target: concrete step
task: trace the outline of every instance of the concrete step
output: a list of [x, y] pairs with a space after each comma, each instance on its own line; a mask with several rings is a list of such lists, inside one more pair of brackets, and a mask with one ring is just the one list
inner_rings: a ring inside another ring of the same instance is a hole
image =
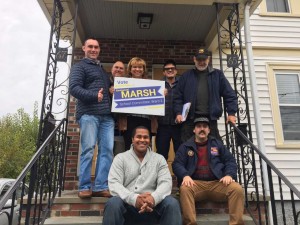
[[[46, 220], [45, 224], [50, 225], [95, 225], [93, 224], [102, 225], [102, 220], [103, 212], [105, 204], [108, 198], [103, 198], [99, 197], [87, 199], [80, 199], [77, 195], [77, 191], [64, 191], [61, 197], [56, 198], [52, 207], [50, 217]], [[203, 202], [197, 202], [195, 207], [197, 214], [197, 220], [198, 224], [221, 225], [228, 225], [229, 218], [228, 214], [228, 207], [227, 202], [215, 202], [205, 201]], [[244, 215], [245, 225], [254, 225], [252, 218], [246, 214]], [[174, 198], [178, 198], [177, 194], [173, 194]]]
[[[103, 212], [105, 204], [108, 199], [107, 198], [95, 197], [88, 199], [80, 199], [77, 195], [77, 191], [64, 191], [61, 197], [57, 197], [54, 201], [54, 204], [51, 209], [51, 217], [79, 216], [103, 216]], [[196, 210], [197, 214], [223, 214], [228, 213], [228, 206], [227, 202], [217, 202], [219, 203], [208, 201], [202, 202], [196, 202]], [[178, 198], [177, 194], [172, 195], [176, 198]]]
[[45, 225], [102, 225], [102, 216], [71, 216], [67, 217], [51, 217], [47, 219], [46, 220], [44, 224]]
[[[86, 216], [87, 217], [79, 216], [76, 216], [72, 217], [52, 217], [47, 219], [44, 224], [47, 225], [102, 225], [102, 216], [90, 216], [92, 217]], [[228, 225], [229, 217], [227, 214], [203, 214], [198, 216], [197, 217], [197, 224], [199, 225], [203, 224], [216, 225]], [[245, 225], [255, 225], [255, 224], [251, 218], [251, 217], [244, 215], [243, 218], [244, 216]]]

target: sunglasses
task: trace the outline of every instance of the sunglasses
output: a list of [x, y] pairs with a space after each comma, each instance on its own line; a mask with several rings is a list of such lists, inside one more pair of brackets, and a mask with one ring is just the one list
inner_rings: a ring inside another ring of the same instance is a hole
[[172, 71], [176, 69], [175, 67], [169, 67], [167, 68], [163, 68], [164, 71], [172, 70]]

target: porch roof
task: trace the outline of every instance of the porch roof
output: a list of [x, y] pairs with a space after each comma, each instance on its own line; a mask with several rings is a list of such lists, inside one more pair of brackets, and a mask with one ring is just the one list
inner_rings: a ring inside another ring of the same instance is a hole
[[[76, 42], [76, 47], [80, 47], [85, 37], [92, 36], [100, 39], [119, 39], [142, 40], [174, 40], [197, 41], [201, 42], [212, 51], [217, 48], [216, 8], [214, 3], [223, 3], [219, 13], [220, 21], [225, 21], [230, 12], [228, 4], [239, 3], [239, 11], [241, 23], [243, 23], [243, 10], [246, 0], [150, 0], [79, 0]], [[153, 20], [150, 29], [140, 29], [137, 23], [137, 19], [138, 13], [149, 13], [153, 14]], [[51, 20], [54, 0], [38, 0], [39, 3], [50, 24]], [[61, 1], [64, 8], [63, 18], [67, 20], [73, 16], [75, 11], [75, 1]], [[252, 0], [251, 4], [250, 13], [255, 10], [262, 0]], [[63, 30], [61, 36], [65, 35]]]

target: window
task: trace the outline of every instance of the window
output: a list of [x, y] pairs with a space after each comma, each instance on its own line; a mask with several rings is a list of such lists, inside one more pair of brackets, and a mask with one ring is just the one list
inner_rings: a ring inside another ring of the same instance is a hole
[[2, 190], [0, 194], [0, 201], [2, 198], [9, 189], [11, 186], [12, 185], [5, 185]]
[[283, 134], [284, 140], [289, 141], [300, 140], [300, 128], [299, 130], [300, 124], [300, 86], [299, 82], [300, 78], [300, 73], [291, 73], [275, 72], [278, 97], [282, 127]]
[[288, 2], [288, 0], [266, 0], [267, 7], [267, 11], [270, 12], [290, 12]]
[[300, 149], [300, 83], [300, 63], [291, 62], [285, 61], [287, 62], [271, 62], [267, 63], [267, 69], [269, 88], [272, 111], [272, 116], [274, 127], [275, 142], [276, 148], [283, 149]]
[[300, 7], [299, 0], [262, 0], [262, 1], [259, 7], [259, 12], [260, 16], [277, 17], [292, 17], [299, 18], [300, 16]]

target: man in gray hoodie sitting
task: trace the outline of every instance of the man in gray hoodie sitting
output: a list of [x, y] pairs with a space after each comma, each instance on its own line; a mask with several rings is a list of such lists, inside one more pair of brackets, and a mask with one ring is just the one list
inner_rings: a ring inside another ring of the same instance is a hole
[[163, 156], [152, 151], [150, 147], [150, 135], [149, 131], [146, 127], [140, 126], [133, 131], [132, 140], [132, 144], [130, 150], [119, 154], [115, 157], [110, 170], [108, 180], [109, 189], [113, 197], [109, 199], [105, 206], [103, 221], [103, 225], [113, 225], [134, 224], [138, 223], [143, 224], [154, 224], [158, 223], [162, 225], [181, 225], [182, 223], [180, 208], [178, 201], [171, 196], [172, 180], [167, 163]]

